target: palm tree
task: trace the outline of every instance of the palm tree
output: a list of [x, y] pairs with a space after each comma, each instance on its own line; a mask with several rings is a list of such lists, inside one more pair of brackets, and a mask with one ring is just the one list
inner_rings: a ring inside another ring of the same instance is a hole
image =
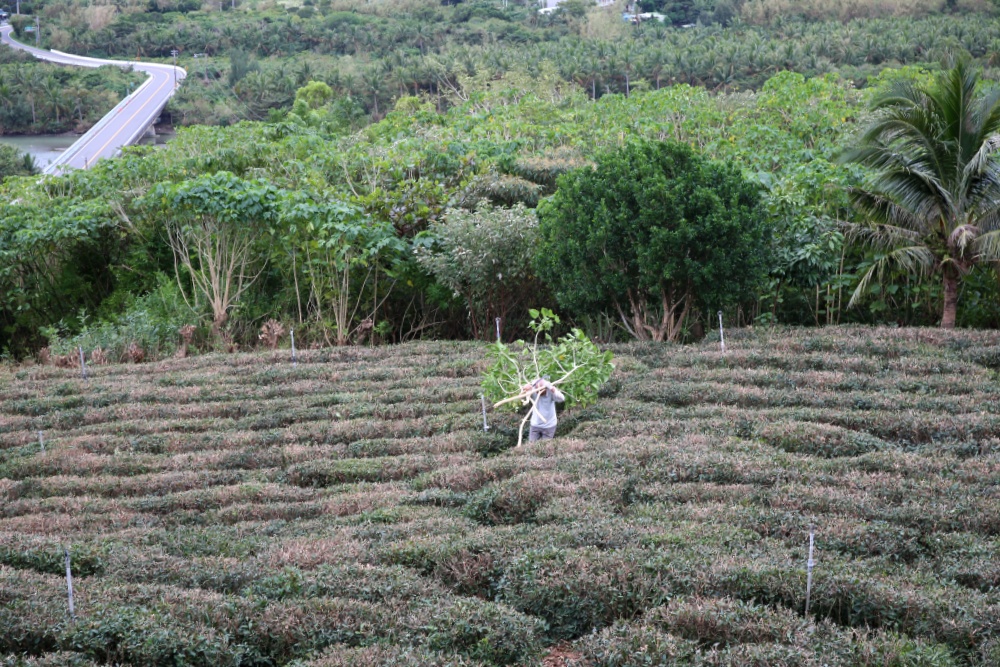
[[32, 114], [32, 125], [37, 124], [36, 103], [37, 90], [41, 82], [40, 76], [36, 68], [29, 66], [26, 67], [18, 66], [14, 69], [13, 78], [20, 89], [22, 94], [28, 99]]
[[0, 106], [8, 110], [12, 107], [17, 98], [16, 94], [12, 86], [0, 80]]
[[385, 79], [385, 72], [384, 67], [380, 61], [364, 69], [361, 76], [364, 85], [368, 92], [372, 94], [374, 105], [374, 116], [378, 118], [379, 114], [378, 98], [383, 87]]
[[54, 114], [58, 125], [61, 121], [61, 117], [60, 112], [67, 110], [67, 104], [62, 87], [51, 74], [43, 80], [41, 86], [41, 91], [47, 104]]
[[978, 91], [979, 72], [963, 62], [940, 74], [929, 88], [901, 82], [873, 102], [877, 117], [845, 159], [875, 169], [865, 185], [852, 191], [853, 203], [869, 220], [851, 227], [851, 236], [876, 251], [877, 260], [861, 279], [849, 305], [861, 300], [873, 279], [879, 280], [887, 268], [898, 267], [906, 273], [925, 276], [941, 274], [944, 294], [941, 328], [954, 328], [960, 282], [974, 265], [1000, 261], [1000, 90]]

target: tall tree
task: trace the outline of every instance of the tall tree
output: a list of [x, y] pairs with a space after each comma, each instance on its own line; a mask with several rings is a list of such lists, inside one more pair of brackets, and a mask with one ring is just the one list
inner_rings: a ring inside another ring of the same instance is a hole
[[258, 248], [259, 242], [276, 218], [278, 190], [264, 182], [242, 180], [230, 173], [220, 172], [176, 184], [162, 183], [146, 196], [152, 212], [162, 220], [174, 258], [177, 283], [185, 300], [193, 310], [200, 311], [203, 297], [212, 311], [214, 335], [220, 335], [232, 309], [243, 294], [261, 274], [267, 255]]
[[981, 90], [979, 72], [963, 61], [939, 75], [930, 87], [901, 82], [873, 101], [877, 117], [861, 137], [857, 147], [843, 155], [846, 160], [869, 166], [875, 171], [865, 184], [852, 193], [854, 206], [865, 215], [867, 221], [852, 226], [850, 236], [876, 251], [876, 260], [858, 283], [850, 303], [861, 301], [873, 280], [881, 280], [886, 270], [894, 267], [914, 276], [941, 276], [944, 294], [941, 327], [954, 328], [961, 281], [975, 264], [1000, 261], [1000, 161], [997, 154], [1000, 143], [1000, 89]]

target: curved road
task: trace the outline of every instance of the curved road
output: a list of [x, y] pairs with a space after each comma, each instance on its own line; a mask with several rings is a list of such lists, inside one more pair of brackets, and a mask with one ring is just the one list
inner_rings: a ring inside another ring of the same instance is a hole
[[95, 68], [107, 65], [131, 68], [148, 74], [149, 78], [132, 93], [118, 104], [85, 134], [46, 168], [44, 173], [57, 174], [69, 168], [88, 168], [100, 159], [115, 156], [122, 147], [136, 142], [159, 115], [164, 106], [186, 75], [186, 71], [179, 67], [157, 63], [105, 60], [79, 56], [34, 48], [13, 40], [11, 36], [12, 27], [4, 24], [0, 29], [0, 42], [13, 48], [25, 51], [40, 59], [59, 64]]

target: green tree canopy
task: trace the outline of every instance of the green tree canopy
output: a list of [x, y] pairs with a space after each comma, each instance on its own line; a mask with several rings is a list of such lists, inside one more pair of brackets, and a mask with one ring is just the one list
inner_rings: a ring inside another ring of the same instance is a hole
[[12, 176], [31, 175], [38, 172], [31, 154], [21, 153], [15, 148], [11, 146], [0, 144], [0, 183], [6, 176]]
[[960, 282], [974, 265], [1000, 260], [1000, 163], [997, 153], [1000, 131], [1000, 90], [980, 91], [978, 71], [963, 62], [940, 74], [931, 86], [917, 86], [903, 80], [872, 102], [878, 116], [862, 135], [855, 149], [845, 154], [846, 159], [875, 169], [870, 179], [853, 193], [853, 203], [868, 220], [851, 228], [852, 236], [876, 251], [876, 260], [862, 277], [850, 303], [855, 303], [865, 294], [872, 280], [880, 280], [887, 268], [898, 268], [913, 276], [941, 275], [944, 291], [941, 327], [955, 327]]
[[633, 337], [642, 340], [676, 340], [681, 336], [687, 315], [696, 307], [719, 307], [735, 301], [757, 285], [768, 263], [769, 243], [757, 189], [730, 166], [707, 160], [685, 145], [673, 142], [636, 142], [598, 158], [596, 167], [577, 170], [560, 176], [556, 193], [539, 208], [541, 240], [536, 258], [537, 272], [553, 289], [560, 305], [577, 313], [615, 312]]
[[177, 282], [188, 305], [198, 311], [202, 297], [212, 309], [214, 334], [218, 335], [240, 297], [256, 280], [263, 269], [262, 254], [255, 247], [277, 218], [278, 190], [265, 182], [240, 179], [227, 171], [175, 184], [162, 183], [147, 195], [151, 210], [163, 218], [169, 244], [174, 254]]
[[499, 317], [504, 325], [510, 316], [520, 314], [531, 300], [537, 300], [540, 287], [534, 278], [531, 263], [537, 237], [537, 220], [534, 212], [520, 204], [510, 208], [496, 208], [482, 202], [474, 212], [461, 209], [449, 209], [443, 221], [432, 226], [416, 248], [418, 263], [442, 284], [464, 299], [468, 309], [473, 335], [478, 338], [492, 338], [493, 318]]
[[304, 103], [308, 109], [316, 109], [328, 103], [333, 98], [333, 92], [329, 85], [321, 81], [311, 81], [297, 90], [295, 96], [295, 103]]

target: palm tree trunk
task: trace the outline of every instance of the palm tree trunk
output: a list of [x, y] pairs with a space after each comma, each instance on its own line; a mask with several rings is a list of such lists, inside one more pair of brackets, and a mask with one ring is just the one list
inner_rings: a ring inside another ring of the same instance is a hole
[[959, 285], [958, 275], [952, 270], [946, 268], [943, 274], [944, 302], [941, 324], [941, 328], [950, 329], [955, 328]]

